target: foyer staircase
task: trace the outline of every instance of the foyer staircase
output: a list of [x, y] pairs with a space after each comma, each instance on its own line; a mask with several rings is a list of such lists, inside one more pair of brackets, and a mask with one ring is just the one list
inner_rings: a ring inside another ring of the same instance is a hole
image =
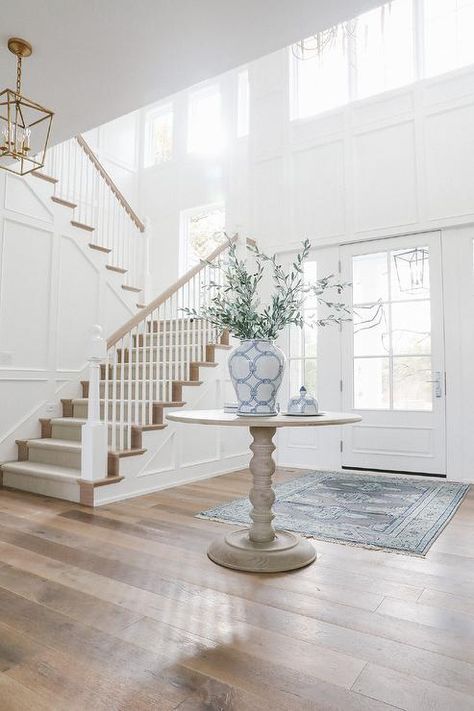
[[[40, 419], [40, 438], [17, 439], [18, 459], [1, 465], [0, 485], [70, 500], [94, 506], [97, 488], [119, 484], [124, 478], [121, 468], [121, 460], [145, 455], [144, 433], [164, 430], [168, 426], [165, 417], [168, 409], [186, 407], [186, 393], [201, 387], [204, 373], [218, 367], [219, 352], [230, 348], [228, 334], [219, 332], [206, 321], [185, 316], [184, 307], [195, 308], [198, 312], [213, 296], [220, 277], [220, 271], [210, 263], [224, 254], [230, 245], [226, 244], [217, 248], [206, 263], [199, 264], [146, 306], [138, 304], [140, 311], [107, 339], [107, 354], [100, 368], [100, 377], [97, 390], [91, 393], [91, 380], [84, 379], [77, 383], [78, 397], [61, 401], [62, 417]], [[79, 138], [58, 147], [48, 173], [35, 175], [55, 185], [53, 201], [74, 210], [72, 223], [92, 235], [90, 247], [107, 253], [110, 257], [109, 268], [130, 276], [123, 288], [141, 293], [146, 275], [146, 263], [140, 260], [144, 253], [132, 243], [142, 235], [144, 227], [83, 140]], [[103, 476], [90, 480], [83, 478], [83, 428], [87, 421], [92, 397], [98, 406], [100, 420], [106, 423], [108, 442], [107, 466]], [[63, 179], [54, 178], [59, 173]]]

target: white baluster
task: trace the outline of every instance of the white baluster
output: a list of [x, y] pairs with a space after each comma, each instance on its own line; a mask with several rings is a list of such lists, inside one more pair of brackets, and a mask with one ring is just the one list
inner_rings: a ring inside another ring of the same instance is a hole
[[88, 359], [89, 363], [88, 417], [86, 424], [82, 428], [81, 471], [81, 478], [90, 481], [102, 479], [107, 476], [107, 424], [100, 419], [100, 366], [106, 356], [106, 346], [101, 326], [96, 325], [91, 330]]

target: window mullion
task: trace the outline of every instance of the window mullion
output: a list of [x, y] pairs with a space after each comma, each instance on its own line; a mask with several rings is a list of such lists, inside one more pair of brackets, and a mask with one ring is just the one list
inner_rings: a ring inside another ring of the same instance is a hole
[[414, 46], [415, 50], [414, 54], [415, 68], [415, 82], [423, 79], [425, 75], [424, 59], [425, 57], [425, 40], [424, 5], [424, 0], [413, 0], [413, 17], [414, 39]]
[[356, 49], [357, 41], [357, 27], [358, 19], [356, 18], [348, 24], [350, 30], [347, 34], [347, 48], [348, 70], [348, 78], [349, 102], [355, 101], [357, 98], [357, 74], [358, 70], [357, 63], [357, 53]]

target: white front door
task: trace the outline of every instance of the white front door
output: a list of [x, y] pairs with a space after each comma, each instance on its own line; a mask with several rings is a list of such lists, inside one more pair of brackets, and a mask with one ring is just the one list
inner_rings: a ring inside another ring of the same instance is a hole
[[352, 283], [354, 321], [343, 326], [342, 341], [342, 378], [343, 410], [358, 412], [363, 418], [361, 423], [343, 429], [342, 467], [360, 468], [445, 475], [445, 380], [440, 233], [430, 233], [367, 242], [344, 246], [341, 250], [343, 279]]

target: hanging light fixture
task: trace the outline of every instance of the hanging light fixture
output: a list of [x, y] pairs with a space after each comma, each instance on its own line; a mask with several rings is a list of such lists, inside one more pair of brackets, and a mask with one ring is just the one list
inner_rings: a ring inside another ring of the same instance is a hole
[[32, 54], [32, 46], [26, 41], [19, 38], [9, 38], [8, 43], [8, 48], [17, 58], [17, 73], [16, 90], [6, 89], [0, 93], [0, 168], [20, 175], [24, 175], [43, 167], [52, 123], [53, 112], [33, 101], [21, 95], [22, 59]]
[[427, 289], [429, 285], [429, 254], [428, 249], [418, 247], [402, 252], [394, 253], [393, 256], [400, 292], [412, 293], [416, 293]]

